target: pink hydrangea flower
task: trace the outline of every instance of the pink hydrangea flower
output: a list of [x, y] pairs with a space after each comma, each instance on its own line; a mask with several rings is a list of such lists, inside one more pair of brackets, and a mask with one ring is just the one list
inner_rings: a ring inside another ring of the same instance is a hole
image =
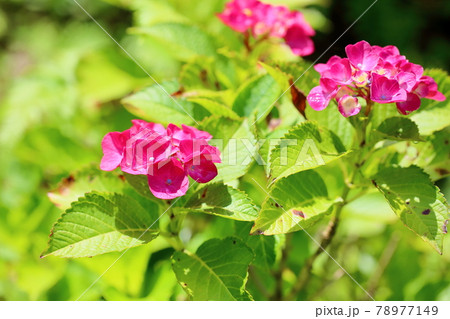
[[212, 137], [208, 132], [202, 131], [190, 126], [182, 125], [181, 128], [173, 124], [169, 124], [166, 130], [161, 124], [151, 123], [140, 120], [132, 120], [133, 126], [129, 129], [122, 132], [111, 132], [105, 135], [102, 141], [103, 157], [100, 164], [101, 170], [110, 171], [120, 167], [122, 171], [135, 175], [147, 175], [150, 190], [155, 197], [163, 199], [172, 199], [184, 195], [189, 187], [189, 176], [199, 183], [204, 183], [208, 182], [217, 176], [217, 169], [214, 163], [221, 163], [220, 151], [215, 147], [208, 144]]
[[321, 74], [320, 85], [311, 90], [307, 99], [312, 108], [319, 111], [325, 109], [331, 100], [335, 100], [342, 115], [346, 117], [358, 114], [362, 108], [357, 97], [365, 99], [367, 103], [396, 103], [397, 110], [402, 114], [406, 115], [420, 108], [421, 98], [426, 98], [441, 101], [445, 100], [445, 96], [438, 90], [436, 82], [430, 76], [423, 76], [424, 71], [422, 66], [409, 62], [399, 51], [395, 46], [380, 47], [371, 45], [365, 41], [361, 41], [353, 45], [348, 45], [345, 49], [348, 58], [343, 58], [336, 56], [331, 57], [327, 63], [314, 65], [315, 70]]
[[295, 55], [304, 56], [312, 54], [314, 50], [314, 44], [310, 37], [315, 36], [315, 31], [306, 21], [302, 13], [295, 11], [290, 11], [286, 6], [277, 6], [263, 3], [257, 0], [234, 0], [227, 3], [223, 12], [217, 15], [222, 21], [225, 24], [234, 30], [241, 33], [249, 33], [255, 38], [267, 36], [284, 39], [287, 44]]

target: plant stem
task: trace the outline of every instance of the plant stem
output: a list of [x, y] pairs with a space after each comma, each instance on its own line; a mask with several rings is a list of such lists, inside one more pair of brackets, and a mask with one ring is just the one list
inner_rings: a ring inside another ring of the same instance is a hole
[[167, 227], [167, 231], [165, 232], [161, 232], [161, 235], [164, 236], [168, 243], [176, 250], [180, 251], [184, 249], [184, 245], [180, 238], [179, 237], [179, 233], [181, 229], [185, 216], [185, 214], [175, 214], [173, 210], [171, 208], [169, 212], [169, 215], [170, 221]]
[[342, 210], [346, 203], [346, 198], [350, 190], [347, 186], [344, 191], [343, 196], [344, 201], [337, 206], [335, 213], [324, 232], [323, 233], [322, 240], [319, 247], [314, 254], [309, 257], [306, 261], [298, 277], [296, 282], [287, 296], [285, 300], [294, 300], [298, 293], [306, 287], [309, 282], [311, 278], [310, 274], [314, 263], [316, 260], [325, 250], [330, 244], [336, 232], [339, 222], [340, 215]]
[[[381, 256], [379, 261], [378, 266], [371, 278], [367, 286], [367, 290], [369, 295], [373, 296], [376, 292], [383, 274], [390, 262], [398, 245], [400, 238], [396, 233], [393, 233]], [[369, 300], [367, 294], [365, 299]]]
[[269, 299], [272, 297], [264, 284], [261, 279], [256, 272], [254, 266], [250, 265], [248, 272], [249, 272], [249, 277], [264, 297], [264, 298]]
[[283, 248], [281, 257], [278, 269], [277, 270], [274, 275], [276, 282], [276, 286], [273, 294], [270, 299], [270, 300], [277, 301], [282, 300], [283, 294], [283, 273], [286, 267], [287, 261], [291, 247], [292, 238], [293, 234], [292, 233], [288, 233], [287, 235], [286, 233], [286, 239], [284, 248]]

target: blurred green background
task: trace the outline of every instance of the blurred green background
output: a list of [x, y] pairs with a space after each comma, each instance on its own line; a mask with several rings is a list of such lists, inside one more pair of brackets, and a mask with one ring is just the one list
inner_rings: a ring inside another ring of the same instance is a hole
[[[72, 0], [0, 0], [0, 300], [74, 300], [120, 255], [114, 253], [86, 259], [67, 260], [53, 257], [39, 259], [46, 245], [51, 227], [61, 213], [48, 199], [47, 193], [72, 172], [92, 164], [97, 165], [102, 157], [100, 142], [104, 134], [110, 131], [126, 129], [132, 116], [120, 105], [120, 99], [134, 90], [154, 83]], [[369, 196], [363, 204], [356, 202], [346, 210], [333, 250], [348, 271], [380, 300], [450, 300], [449, 250], [450, 243], [447, 237], [444, 255], [440, 256], [404, 227], [379, 196]], [[212, 34], [219, 34], [226, 38], [229, 47], [239, 46], [238, 36], [220, 23], [215, 14], [223, 9], [225, 0], [101, 0], [83, 1], [79, 3], [158, 81], [177, 77], [181, 66], [187, 58], [170, 51], [158, 40], [133, 33], [132, 26], [147, 26], [166, 21], [180, 21], [192, 23]], [[450, 41], [446, 26], [450, 10], [450, 2], [442, 0], [379, 0], [319, 61], [323, 62], [333, 54], [343, 55], [345, 45], [364, 39], [378, 45], [395, 44], [411, 61], [429, 67], [450, 68]], [[156, 240], [153, 244], [132, 249], [85, 295], [84, 299], [124, 300], [129, 299], [164, 300], [185, 298], [166, 260], [171, 252], [163, 241]], [[316, 52], [306, 59], [312, 62], [371, 4], [373, 0], [280, 0], [267, 2], [287, 5], [292, 9], [301, 9], [318, 33], [315, 38]], [[310, 299], [327, 300], [363, 299], [363, 292], [325, 256], [321, 257], [314, 270], [314, 277], [326, 276], [334, 279], [325, 283], [312, 280]], [[233, 226], [230, 220], [209, 217], [210, 226], [193, 243], [201, 243], [205, 238], [227, 236]], [[296, 245], [292, 254], [299, 264], [315, 246], [302, 232], [294, 235]], [[445, 180], [438, 183], [448, 199], [450, 195], [450, 184]]]

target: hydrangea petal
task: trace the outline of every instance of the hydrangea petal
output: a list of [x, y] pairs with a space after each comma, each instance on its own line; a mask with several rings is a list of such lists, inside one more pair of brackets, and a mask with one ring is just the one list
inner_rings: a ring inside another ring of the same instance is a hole
[[402, 102], [397, 102], [396, 105], [398, 110], [401, 114], [406, 115], [416, 110], [420, 107], [421, 103], [420, 97], [413, 93], [409, 93], [408, 92], [406, 101]]
[[178, 160], [172, 158], [155, 164], [154, 164], [149, 167], [148, 178], [149, 189], [155, 197], [162, 199], [171, 199], [185, 195], [189, 186], [189, 180], [181, 164]]
[[347, 95], [343, 95], [338, 101], [338, 108], [341, 114], [345, 117], [353, 116], [359, 113], [361, 109], [361, 106], [357, 98], [352, 96]]
[[216, 167], [213, 162], [205, 158], [202, 154], [200, 157], [192, 159], [192, 160], [186, 163], [185, 167], [186, 173], [196, 181], [200, 183], [206, 183], [210, 181], [217, 176], [218, 172]]
[[119, 166], [123, 158], [124, 149], [125, 145], [124, 137], [122, 132], [111, 132], [106, 134], [103, 139], [101, 144], [103, 151], [104, 155], [103, 156], [100, 164], [100, 168], [105, 171], [111, 171]]
[[380, 75], [375, 73], [372, 74], [371, 95], [371, 100], [382, 104], [405, 101], [407, 97], [407, 93], [404, 89], [400, 88], [399, 84], [396, 80], [392, 80]]
[[294, 25], [287, 30], [284, 38], [287, 44], [291, 49], [294, 54], [300, 56], [306, 56], [312, 54], [314, 51], [314, 44], [312, 40], [308, 37], [304, 30], [302, 26], [298, 25]]
[[372, 53], [372, 49], [369, 43], [365, 41], [361, 41], [353, 45], [347, 45], [345, 50], [350, 61], [354, 67], [364, 71], [371, 71], [377, 64], [379, 60], [379, 55]]

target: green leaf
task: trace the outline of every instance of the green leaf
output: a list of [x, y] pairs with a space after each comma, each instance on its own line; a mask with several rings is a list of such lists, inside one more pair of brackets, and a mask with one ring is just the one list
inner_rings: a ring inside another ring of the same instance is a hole
[[295, 63], [289, 62], [280, 62], [275, 64], [279, 69], [289, 76], [295, 84], [297, 88], [307, 96], [312, 88], [319, 85], [319, 81], [320, 77], [319, 73], [313, 69], [313, 64], [309, 62], [305, 61], [296, 61]]
[[92, 192], [72, 203], [71, 207], [67, 209], [53, 227], [50, 237], [48, 248], [42, 256], [54, 255], [64, 257], [87, 257], [125, 249], [147, 243], [158, 235], [158, 209], [156, 204], [152, 209], [144, 209], [139, 203], [129, 196], [117, 194]]
[[125, 173], [124, 174], [126, 180], [132, 187], [136, 192], [145, 197], [152, 200], [156, 200], [154, 196], [150, 191], [148, 183], [148, 179], [146, 175], [136, 175]]
[[172, 123], [177, 124], [192, 124], [196, 120], [201, 120], [210, 113], [200, 106], [190, 102], [185, 99], [169, 96], [179, 90], [179, 84], [175, 81], [167, 81], [160, 84], [156, 84], [146, 88], [134, 94], [123, 99], [122, 102], [129, 112], [146, 120], [166, 124]]
[[332, 102], [327, 108], [321, 111], [316, 111], [309, 107], [305, 109], [306, 116], [308, 120], [316, 121], [321, 127], [324, 127], [333, 132], [340, 140], [346, 149], [349, 150], [351, 149], [355, 138], [356, 133], [355, 129], [351, 124], [348, 119], [342, 116], [335, 105]]
[[226, 238], [222, 240], [218, 239], [212, 239], [207, 241], [200, 246], [195, 254], [187, 252], [175, 252], [172, 258], [173, 269], [180, 284], [191, 297], [195, 300], [206, 300], [229, 301], [248, 299], [248, 292], [245, 291], [245, 286], [247, 279], [247, 270], [249, 265], [253, 259], [253, 252], [240, 239], [234, 238]]
[[[278, 68], [262, 62], [258, 62], [260, 66], [262, 66], [273, 79], [275, 79], [279, 86], [280, 90], [285, 91], [289, 88], [289, 76], [283, 72]], [[285, 93], [290, 95], [290, 91]]]
[[245, 83], [238, 92], [232, 108], [239, 116], [248, 117], [255, 111], [258, 119], [261, 120], [270, 112], [274, 105], [274, 102], [280, 97], [281, 91], [279, 86], [275, 79], [267, 73], [266, 75], [259, 76]]
[[382, 136], [389, 139], [400, 140], [412, 140], [419, 141], [421, 140], [418, 128], [416, 124], [408, 118], [402, 117], [392, 117], [383, 121], [377, 129], [378, 132], [382, 134]]
[[214, 57], [204, 57], [206, 56], [197, 57], [191, 60], [182, 67], [180, 74], [180, 82], [185, 90], [202, 90], [206, 89], [211, 90], [220, 90], [229, 89], [236, 90], [241, 81], [238, 71], [238, 67], [235, 60], [220, 54]]
[[390, 103], [388, 104], [377, 104], [372, 110], [370, 114], [370, 124], [373, 129], [375, 129], [379, 127], [383, 121], [384, 121], [389, 118], [394, 117], [398, 117], [399, 113], [394, 103]]
[[429, 110], [425, 110], [418, 113], [413, 113], [410, 118], [416, 123], [419, 128], [420, 133], [423, 135], [429, 135], [436, 131], [438, 131], [449, 126], [450, 126], [450, 103], [447, 99], [446, 101], [444, 101], [445, 107], [439, 108], [435, 107], [435, 108]]
[[80, 197], [84, 196], [85, 193], [93, 191], [104, 192], [122, 192], [125, 185], [123, 176], [113, 172], [106, 172], [94, 167], [89, 167], [76, 172], [65, 178], [58, 184], [57, 188], [47, 193], [49, 198], [58, 208], [65, 210], [70, 207], [72, 202], [76, 201]]
[[225, 183], [230, 182], [242, 176], [247, 172], [254, 160], [253, 156], [256, 151], [256, 147], [251, 147], [256, 144], [256, 139], [251, 131], [247, 120], [236, 121], [228, 118], [212, 116], [206, 119], [200, 123], [200, 128], [209, 132], [214, 137], [210, 144], [214, 144], [220, 149], [222, 162], [216, 165], [218, 169], [218, 176], [213, 180], [216, 182], [221, 181]]
[[263, 204], [259, 215], [252, 229], [252, 233], [268, 235], [287, 233], [308, 228], [323, 218], [326, 214], [330, 212], [330, 208], [339, 200], [330, 200], [328, 194], [326, 186], [319, 174], [312, 170], [308, 170], [279, 180], [275, 183], [268, 196]]
[[272, 268], [275, 263], [276, 257], [276, 240], [274, 236], [253, 235], [248, 237], [246, 244], [253, 250], [255, 255], [255, 259], [252, 264], [263, 269], [268, 270]]
[[211, 90], [215, 90], [219, 89], [219, 82], [217, 77], [215, 73], [214, 64], [214, 58], [210, 57], [197, 57], [188, 62], [189, 63], [184, 64], [180, 72], [180, 82], [183, 88], [187, 90], [206, 89]]
[[209, 113], [219, 116], [227, 117], [231, 119], [237, 120], [241, 119], [240, 118], [231, 108], [210, 98], [202, 97], [191, 97], [187, 99], [189, 100], [188, 101], [195, 103], [201, 106], [205, 109], [209, 111]]
[[377, 173], [374, 178], [375, 185], [378, 189], [385, 197], [393, 210], [406, 226], [427, 242], [441, 254], [443, 247], [444, 225], [449, 218], [449, 214], [446, 201], [437, 187], [433, 185], [428, 176], [419, 168], [415, 166], [405, 168], [395, 167], [385, 168]]
[[282, 178], [298, 172], [314, 168], [326, 164], [339, 158], [347, 154], [342, 144], [334, 134], [323, 128], [319, 128], [316, 123], [310, 122], [305, 122], [295, 127], [282, 138], [278, 146], [273, 149], [270, 156], [271, 168], [271, 176], [275, 178]]
[[252, 223], [246, 222], [235, 222], [236, 235], [243, 240], [246, 245], [253, 250], [255, 257], [251, 264], [265, 270], [270, 270], [274, 264], [276, 259], [277, 251], [276, 252], [277, 244], [277, 236], [249, 235], [252, 227]]
[[249, 221], [255, 220], [258, 214], [257, 208], [256, 207], [246, 193], [227, 185], [221, 184], [209, 184], [200, 189], [190, 197], [188, 201], [185, 203], [184, 208], [194, 212], [202, 212], [220, 216], [236, 220]]
[[180, 23], [161, 23], [146, 27], [138, 27], [129, 29], [131, 33], [148, 36], [164, 45], [166, 48], [166, 52], [183, 61], [186, 61], [195, 56], [213, 56], [216, 54], [216, 50], [213, 38], [208, 34], [196, 26]]

